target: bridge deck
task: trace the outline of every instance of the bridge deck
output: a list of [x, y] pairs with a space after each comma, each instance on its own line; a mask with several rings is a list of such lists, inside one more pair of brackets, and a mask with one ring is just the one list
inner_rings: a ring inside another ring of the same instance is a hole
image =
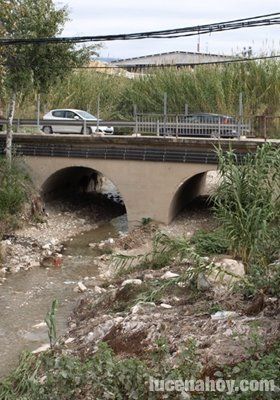
[[[14, 134], [13, 141], [17, 154], [28, 156], [69, 157], [129, 160], [134, 160], [164, 162], [197, 163], [216, 164], [217, 160], [215, 148], [220, 146], [225, 151], [232, 148], [240, 158], [250, 152], [255, 152], [257, 147], [263, 145], [264, 140], [258, 139], [245, 139], [241, 140], [233, 139], [191, 138], [161, 137], [151, 137], [143, 136], [139, 137], [125, 136], [99, 136], [77, 135], [36, 135]], [[5, 142], [5, 134], [0, 134], [0, 153], [4, 154]], [[280, 145], [280, 140], [269, 140], [275, 145]]]

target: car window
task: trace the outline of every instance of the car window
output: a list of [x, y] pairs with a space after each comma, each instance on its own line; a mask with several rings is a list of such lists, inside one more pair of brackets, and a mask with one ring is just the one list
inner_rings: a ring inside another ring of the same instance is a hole
[[65, 118], [65, 111], [61, 110], [57, 110], [59, 111], [55, 111], [51, 114], [55, 117], [60, 118]]
[[78, 115], [72, 111], [66, 111], [65, 114], [65, 118], [74, 119], [77, 115], [79, 119], [80, 119]]

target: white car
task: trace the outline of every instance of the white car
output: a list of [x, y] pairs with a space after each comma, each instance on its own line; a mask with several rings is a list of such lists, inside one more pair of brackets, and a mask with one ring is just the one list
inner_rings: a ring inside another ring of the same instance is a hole
[[[44, 115], [43, 120], [65, 121], [65, 125], [54, 125], [50, 123], [44, 124], [41, 127], [42, 131], [47, 134], [58, 133], [69, 133], [84, 134], [84, 128], [83, 121], [89, 122], [97, 121], [97, 118], [86, 111], [74, 109], [57, 109], [50, 111]], [[114, 134], [114, 128], [101, 125], [98, 126], [98, 132], [102, 132], [106, 134]], [[97, 132], [97, 126], [86, 126], [86, 134], [89, 134]], [[81, 124], [77, 125], [70, 125], [66, 123], [80, 120]]]

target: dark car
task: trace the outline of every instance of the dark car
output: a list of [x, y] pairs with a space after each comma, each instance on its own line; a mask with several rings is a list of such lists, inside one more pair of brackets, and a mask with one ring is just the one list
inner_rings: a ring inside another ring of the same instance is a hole
[[230, 138], [238, 137], [238, 123], [237, 119], [231, 116], [217, 114], [203, 113], [197, 113], [178, 117], [178, 124], [168, 122], [160, 128], [160, 135], [176, 135], [176, 133], [180, 136], [210, 137], [232, 137]]

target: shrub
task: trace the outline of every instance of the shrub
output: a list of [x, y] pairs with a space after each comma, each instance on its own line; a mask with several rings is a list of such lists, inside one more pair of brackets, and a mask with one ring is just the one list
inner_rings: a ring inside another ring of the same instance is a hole
[[23, 171], [22, 167], [20, 164], [20, 160], [16, 159], [13, 162], [12, 166], [9, 166], [4, 158], [0, 158], [0, 228], [0, 235], [6, 229], [10, 226], [14, 226], [14, 222], [17, 216], [22, 209], [23, 205], [27, 198], [30, 191], [31, 191], [31, 187], [29, 179]]
[[270, 143], [257, 148], [256, 154], [247, 154], [240, 162], [234, 152], [230, 151], [224, 154], [218, 149], [219, 161], [219, 168], [221, 176], [221, 182], [213, 197], [215, 214], [222, 228], [230, 250], [234, 256], [240, 256], [248, 268], [249, 264], [257, 260], [258, 264], [266, 266], [271, 261], [279, 249], [280, 239], [277, 231], [279, 226], [280, 208], [280, 148], [274, 148]]

